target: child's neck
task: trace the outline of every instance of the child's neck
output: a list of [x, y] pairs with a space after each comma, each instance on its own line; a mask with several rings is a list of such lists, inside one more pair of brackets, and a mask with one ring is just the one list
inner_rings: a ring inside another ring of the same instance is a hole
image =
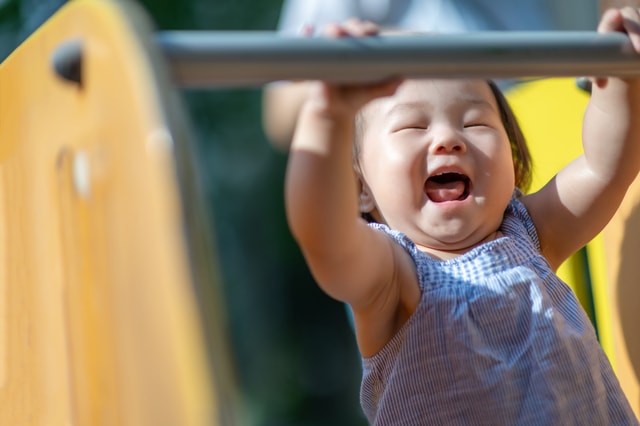
[[447, 260], [455, 258], [460, 256], [470, 251], [474, 248], [483, 244], [497, 239], [503, 236], [502, 232], [499, 230], [497, 230], [475, 244], [465, 248], [453, 250], [439, 249], [428, 247], [418, 246], [421, 251], [426, 254], [435, 259], [440, 260]]

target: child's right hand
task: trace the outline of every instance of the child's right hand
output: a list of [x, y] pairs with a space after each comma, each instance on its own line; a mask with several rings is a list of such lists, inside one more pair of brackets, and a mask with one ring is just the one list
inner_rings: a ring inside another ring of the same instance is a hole
[[[333, 118], [350, 117], [356, 114], [358, 110], [368, 102], [376, 98], [392, 95], [403, 80], [399, 78], [392, 78], [387, 80], [367, 83], [337, 84], [320, 81], [312, 84], [310, 91], [310, 100], [315, 107], [319, 108], [328, 116]], [[324, 28], [322, 35], [330, 38], [353, 37], [367, 37], [379, 35], [379, 27], [374, 23], [353, 18], [341, 24], [331, 24]]]

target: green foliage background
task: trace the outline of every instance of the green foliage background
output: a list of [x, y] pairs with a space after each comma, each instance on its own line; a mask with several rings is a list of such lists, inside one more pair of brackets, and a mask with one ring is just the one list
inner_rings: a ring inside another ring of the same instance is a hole
[[[241, 394], [242, 409], [250, 425], [354, 425], [365, 424], [357, 402], [361, 368], [352, 332], [343, 306], [327, 297], [316, 287], [287, 228], [284, 214], [282, 189], [286, 155], [271, 148], [261, 129], [261, 88], [222, 90], [212, 89], [181, 92], [196, 140], [196, 157], [215, 234], [224, 290], [224, 303], [228, 312], [229, 342]], [[190, 29], [207, 30], [271, 30], [276, 28], [281, 0], [144, 0], [139, 3], [147, 10], [158, 31]], [[61, 0], [0, 0], [0, 55], [3, 59], [65, 2]]]

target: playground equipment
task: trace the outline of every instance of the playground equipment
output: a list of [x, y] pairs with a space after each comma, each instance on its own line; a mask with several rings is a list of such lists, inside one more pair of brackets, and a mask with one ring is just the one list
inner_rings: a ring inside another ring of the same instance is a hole
[[[216, 294], [219, 283], [216, 260], [191, 158], [190, 138], [178, 92], [181, 87], [203, 88], [218, 85], [256, 85], [279, 79], [325, 78], [334, 80], [375, 79], [395, 74], [456, 77], [561, 77], [584, 75], [639, 75], [640, 59], [630, 54], [625, 36], [586, 33], [515, 33], [507, 39], [497, 34], [394, 38], [367, 40], [284, 39], [270, 33], [154, 32], [143, 10], [130, 1], [76, 0], [69, 2], [0, 65], [0, 424], [239, 425], [241, 413], [225, 331], [225, 316]], [[640, 244], [640, 182], [635, 183], [609, 227], [561, 271], [593, 316], [602, 343], [637, 414], [640, 410], [640, 338], [634, 327], [640, 319], [638, 310], [640, 265], [634, 260]], [[579, 149], [579, 119], [588, 95], [576, 87], [572, 78], [531, 81], [508, 94], [531, 142], [540, 183]], [[542, 132], [551, 119], [537, 116], [535, 104], [563, 92], [562, 110], [576, 112], [571, 117], [555, 114], [576, 130], [558, 145], [557, 133]]]

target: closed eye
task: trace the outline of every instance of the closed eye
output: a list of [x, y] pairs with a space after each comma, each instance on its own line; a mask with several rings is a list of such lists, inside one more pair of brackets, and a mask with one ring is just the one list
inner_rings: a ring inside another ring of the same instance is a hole
[[402, 132], [407, 131], [423, 131], [428, 129], [428, 126], [424, 125], [406, 125], [397, 128], [392, 131], [392, 133]]
[[405, 126], [404, 129], [409, 130], [414, 130], [416, 129], [421, 130], [425, 130], [429, 127], [425, 125], [411, 125], [409, 126]]
[[480, 122], [474, 122], [470, 123], [465, 123], [464, 126], [465, 128], [482, 127], [491, 127], [488, 123]]

